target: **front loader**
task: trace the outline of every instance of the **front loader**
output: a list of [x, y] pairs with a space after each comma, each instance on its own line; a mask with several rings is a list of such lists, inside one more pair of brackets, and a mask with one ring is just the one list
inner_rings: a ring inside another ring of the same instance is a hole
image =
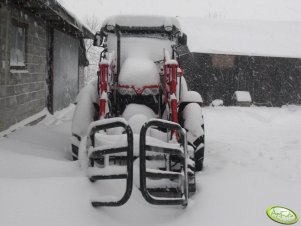
[[74, 114], [72, 128], [72, 155], [74, 160], [85, 159], [87, 172], [90, 181], [94, 183], [103, 180], [126, 179], [126, 188], [120, 200], [99, 199], [91, 201], [94, 207], [107, 206], [120, 206], [127, 202], [131, 195], [134, 184], [134, 164], [138, 161], [139, 179], [138, 186], [145, 200], [152, 204], [163, 205], [187, 205], [189, 196], [196, 191], [195, 178], [195, 172], [203, 169], [204, 147], [204, 126], [201, 106], [202, 102], [201, 96], [196, 92], [188, 90], [183, 71], [180, 67], [180, 57], [177, 51], [178, 46], [186, 45], [187, 39], [186, 35], [181, 32], [178, 22], [175, 18], [142, 16], [118, 16], [108, 18], [103, 24], [100, 31], [95, 34], [94, 45], [103, 48], [100, 59], [98, 75], [96, 80], [82, 90], [77, 100], [77, 106]]

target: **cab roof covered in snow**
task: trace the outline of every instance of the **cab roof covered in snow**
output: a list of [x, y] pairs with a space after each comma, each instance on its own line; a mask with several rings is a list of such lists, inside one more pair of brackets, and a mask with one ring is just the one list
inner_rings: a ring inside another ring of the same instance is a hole
[[177, 19], [173, 17], [159, 16], [150, 16], [134, 15], [136, 16], [130, 15], [120, 15], [118, 16], [114, 16], [110, 17], [103, 22], [102, 27], [102, 28], [107, 30], [109, 31], [114, 30], [115, 27], [118, 26], [120, 30], [125, 30], [123, 31], [130, 30], [140, 30], [157, 31], [170, 32], [181, 31], [179, 23]]

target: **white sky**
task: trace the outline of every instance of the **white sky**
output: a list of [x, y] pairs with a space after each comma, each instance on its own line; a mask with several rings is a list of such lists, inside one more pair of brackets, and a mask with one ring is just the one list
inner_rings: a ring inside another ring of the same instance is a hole
[[75, 0], [58, 0], [62, 5], [79, 19], [84, 25], [88, 17], [96, 17], [100, 25], [105, 18], [113, 15], [124, 14], [162, 15], [179, 16], [183, 31], [188, 34], [188, 45], [191, 51], [209, 53], [224, 53], [256, 55], [272, 56], [301, 57], [301, 0]]
[[109, 16], [117, 14], [140, 14], [165, 15], [187, 17], [216, 18], [237, 19], [246, 19], [282, 21], [301, 21], [301, 0], [75, 0], [59, 0], [60, 3], [76, 15], [82, 20], [88, 16], [94, 15], [101, 20]]

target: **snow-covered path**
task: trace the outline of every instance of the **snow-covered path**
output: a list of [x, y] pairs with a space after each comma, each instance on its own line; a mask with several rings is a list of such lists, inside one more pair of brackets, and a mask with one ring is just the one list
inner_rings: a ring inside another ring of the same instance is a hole
[[301, 135], [301, 107], [269, 108], [243, 108], [235, 107], [205, 108], [206, 141], [205, 170], [197, 175], [198, 191], [192, 198], [187, 208], [164, 206], [154, 206], [147, 203], [142, 197], [138, 189], [135, 187], [130, 201], [120, 208], [104, 208], [94, 209], [90, 204], [91, 198], [103, 193], [123, 193], [122, 182], [101, 183], [98, 187], [90, 183], [76, 162], [71, 162], [69, 152], [70, 122], [72, 117], [73, 105], [54, 116], [49, 116], [36, 126], [23, 128], [5, 138], [0, 139], [0, 225], [26, 225], [52, 225], [72, 226], [81, 225], [190, 225], [222, 226], [249, 225], [277, 225], [266, 216], [265, 210], [272, 205], [283, 205], [296, 211], [300, 217], [301, 211]]

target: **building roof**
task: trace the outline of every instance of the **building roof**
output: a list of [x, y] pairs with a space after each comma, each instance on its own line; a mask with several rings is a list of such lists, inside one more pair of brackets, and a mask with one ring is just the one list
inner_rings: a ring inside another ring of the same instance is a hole
[[6, 3], [12, 4], [16, 7], [21, 9], [26, 10], [32, 13], [36, 16], [46, 21], [54, 27], [71, 35], [75, 37], [82, 38], [86, 38], [93, 39], [93, 33], [86, 27], [82, 25], [76, 17], [69, 12], [60, 4], [55, 0], [7, 0]]
[[183, 32], [187, 33], [188, 39], [188, 46], [191, 52], [203, 53], [222, 54], [236, 55], [259, 56], [284, 57], [295, 58], [301, 58], [301, 21], [270, 21], [248, 20], [239, 20], [192, 18], [179, 18]]

